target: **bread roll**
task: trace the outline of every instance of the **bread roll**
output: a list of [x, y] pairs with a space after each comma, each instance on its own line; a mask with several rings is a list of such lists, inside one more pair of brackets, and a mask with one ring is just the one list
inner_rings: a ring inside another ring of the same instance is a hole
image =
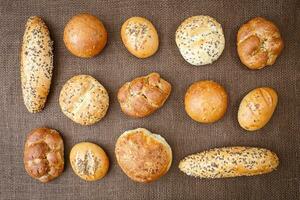
[[121, 32], [121, 37], [124, 44], [128, 51], [135, 56], [139, 58], [146, 58], [151, 56], [157, 52], [159, 44], [159, 40], [157, 32], [155, 28], [152, 23], [148, 20], [144, 18], [140, 17], [131, 17], [122, 25]]
[[118, 91], [118, 100], [120, 104], [122, 111], [126, 114], [133, 117], [144, 117], [149, 115], [158, 109], [163, 106], [164, 103], [168, 97], [171, 91], [171, 86], [168, 82], [161, 78], [158, 73], [152, 73], [148, 75], [136, 78], [130, 82], [125, 83]]
[[109, 97], [107, 92], [105, 88], [94, 78], [88, 75], [77, 75], [68, 80], [62, 89], [60, 93], [59, 102], [62, 112], [69, 118], [73, 121], [82, 125], [91, 125], [101, 120], [105, 115], [107, 111], [109, 104]]
[[238, 54], [242, 63], [251, 69], [260, 69], [268, 65], [273, 65], [278, 57], [282, 50], [284, 45], [279, 30], [274, 23], [261, 17], [256, 17], [245, 24], [239, 29], [237, 37], [237, 46]]
[[140, 182], [150, 182], [156, 180], [165, 174], [169, 169], [171, 165], [172, 161], [172, 152], [171, 148], [165, 140], [164, 138], [159, 135], [154, 134], [143, 128], [138, 128], [138, 129], [127, 131], [122, 134], [118, 139], [116, 144], [115, 151], [116, 157], [119, 165], [125, 174], [130, 178], [135, 181]]
[[25, 105], [29, 112], [33, 113], [40, 112], [44, 107], [49, 91], [51, 82], [53, 66], [53, 43], [50, 37], [49, 31], [46, 25], [41, 18], [36, 16], [31, 16], [28, 20], [26, 24], [21, 51], [20, 60], [21, 81], [23, 97]]
[[227, 109], [228, 100], [228, 96], [225, 90], [222, 86], [217, 83], [213, 81], [203, 80], [205, 81], [199, 81], [192, 84], [188, 89], [185, 95], [185, 109], [188, 115], [194, 120], [201, 123], [211, 123], [215, 122], [223, 117]]
[[225, 40], [222, 28], [220, 24], [213, 18], [209, 16], [204, 16], [194, 16], [187, 19], [181, 23], [177, 30], [175, 35], [177, 47], [178, 47], [181, 54], [186, 61], [191, 64], [198, 66], [203, 65], [210, 64], [219, 58], [223, 51], [225, 46]]
[[179, 169], [188, 175], [201, 178], [224, 178], [242, 176], [250, 176], [263, 174], [271, 172], [276, 169], [279, 164], [279, 160], [276, 154], [267, 149], [251, 147], [244, 147], [239, 146], [235, 147], [229, 147], [217, 148], [206, 151], [188, 156], [181, 160], [179, 164]]
[[64, 30], [64, 42], [67, 48], [73, 55], [84, 58], [89, 58], [95, 56], [100, 53], [105, 46], [107, 42], [107, 32], [102, 22], [95, 16], [85, 13], [72, 16], [71, 20], [67, 24]]
[[109, 161], [107, 156], [104, 150], [99, 146], [95, 144], [88, 142], [82, 142], [77, 144], [71, 149], [70, 156], [70, 161], [72, 168], [76, 175], [77, 175], [81, 178], [87, 181], [95, 181], [103, 178], [106, 174], [108, 170], [109, 166]]
[[262, 88], [257, 88], [249, 92], [243, 99], [240, 104], [238, 112], [238, 121], [241, 127], [249, 131], [254, 131], [260, 129], [266, 125], [271, 118], [275, 109], [276, 108], [278, 99], [276, 91], [274, 89], [266, 87], [260, 87]]
[[25, 168], [28, 174], [32, 177], [44, 183], [48, 182], [57, 177], [63, 172], [64, 166], [64, 146], [63, 141], [59, 133], [53, 129], [45, 128], [37, 128], [30, 133], [27, 137], [25, 144], [24, 155], [24, 162]]

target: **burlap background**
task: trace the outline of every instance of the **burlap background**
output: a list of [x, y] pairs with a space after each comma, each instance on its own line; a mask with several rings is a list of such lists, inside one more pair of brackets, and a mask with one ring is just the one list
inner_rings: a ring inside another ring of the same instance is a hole
[[[0, 95], [1, 130], [0, 155], [0, 199], [155, 199], [299, 199], [299, 182], [300, 94], [299, 40], [300, 36], [300, 5], [298, 0], [275, 1], [233, 1], [229, 0], [211, 1], [192, 0], [188, 1], [147, 0], [143, 1], [126, 0], [108, 1], [80, 0], [44, 0], [1, 0], [0, 5]], [[20, 82], [19, 63], [19, 50], [26, 20], [30, 15], [40, 15], [49, 26], [55, 45], [55, 68], [51, 90], [45, 109], [36, 115], [28, 113], [22, 101]], [[217, 180], [201, 180], [189, 177], [180, 172], [177, 167], [179, 160], [189, 154], [215, 147], [227, 146], [229, 145], [244, 145], [265, 147], [277, 152], [281, 162], [279, 169], [268, 175]], [[141, 184], [133, 182], [126, 177], [117, 165], [114, 155], [114, 145], [118, 136], [126, 130], [138, 127], [144, 127], [165, 137], [173, 149], [174, 159], [169, 173], [159, 180], [150, 184]], [[174, 33], [179, 24], [187, 17], [200, 14], [213, 16], [222, 24], [226, 39], [226, 47], [221, 57], [214, 64], [201, 67], [193, 67], [183, 60], [174, 42]], [[258, 71], [250, 71], [240, 63], [236, 50], [236, 34], [239, 26], [254, 16], [263, 16], [276, 22], [285, 40], [285, 49], [275, 65]], [[59, 93], [63, 85], [68, 79], [77, 74], [89, 74], [95, 77], [108, 89], [110, 97], [110, 106], [106, 117], [95, 125], [86, 127], [75, 124], [61, 113], [58, 102]], [[65, 171], [58, 179], [47, 184], [43, 184], [29, 177], [24, 170], [22, 158], [25, 136], [32, 129], [45, 126], [57, 129], [63, 136], [65, 144]], [[156, 70], [173, 85], [172, 94], [162, 109], [147, 118], [141, 119], [132, 119], [121, 113], [116, 97], [117, 90], [124, 82]], [[228, 111], [223, 119], [213, 125], [201, 125], [191, 120], [184, 111], [183, 98], [186, 88], [193, 82], [202, 79], [212, 79], [222, 84], [229, 93], [230, 101]], [[82, 59], [72, 56], [66, 49], [63, 43], [63, 30], [66, 23], [72, 16], [81, 12], [88, 12], [97, 16], [104, 22], [109, 34], [108, 44], [100, 56], [90, 59]], [[273, 117], [266, 127], [255, 133], [248, 133], [239, 127], [236, 116], [239, 102], [248, 91], [258, 86], [270, 86], [276, 89], [279, 95], [279, 104]], [[156, 55], [150, 58], [141, 60], [134, 57], [124, 48], [119, 36], [120, 26], [126, 19], [135, 15], [144, 16], [152, 21], [158, 30], [160, 38], [160, 48]], [[74, 175], [69, 163], [68, 156], [71, 147], [79, 141], [91, 141], [99, 144], [106, 150], [110, 158], [111, 166], [108, 174], [103, 180], [95, 182], [85, 182]]]

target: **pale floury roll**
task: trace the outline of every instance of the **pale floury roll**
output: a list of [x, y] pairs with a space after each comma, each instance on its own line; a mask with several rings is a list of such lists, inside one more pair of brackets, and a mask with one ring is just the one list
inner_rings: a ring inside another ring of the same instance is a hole
[[130, 130], [123, 133], [118, 139], [115, 148], [115, 152], [118, 163], [121, 168], [126, 175], [133, 180], [139, 182], [150, 182], [154, 181], [158, 179], [166, 173], [169, 169], [171, 165], [172, 161], [172, 152], [171, 148], [164, 138], [159, 135], [152, 133], [146, 129], [142, 128], [137, 128], [139, 129]]
[[176, 39], [176, 43], [178, 47], [181, 54], [186, 61], [193, 65], [199, 66], [202, 65], [210, 64], [219, 58], [223, 51], [225, 46], [225, 40], [222, 28], [220, 24], [213, 18], [209, 16], [204, 16], [200, 15], [191, 17], [182, 22], [182, 23], [178, 28], [175, 35]]
[[109, 104], [109, 98], [108, 94], [106, 90], [96, 79], [91, 76], [87, 75], [77, 75], [68, 80], [62, 89], [60, 93], [59, 102], [62, 112], [69, 118], [75, 122], [84, 125], [91, 125], [101, 120], [105, 115], [107, 111]]

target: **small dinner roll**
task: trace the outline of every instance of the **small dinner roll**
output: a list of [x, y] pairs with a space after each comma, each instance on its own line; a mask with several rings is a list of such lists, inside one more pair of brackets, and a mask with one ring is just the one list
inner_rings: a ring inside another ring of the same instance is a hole
[[71, 149], [70, 156], [70, 161], [72, 168], [76, 175], [77, 175], [81, 178], [87, 181], [95, 181], [100, 179], [104, 177], [106, 174], [108, 170], [109, 166], [109, 160], [104, 150], [99, 146], [95, 144], [88, 142], [82, 142], [77, 144]]
[[87, 75], [77, 75], [68, 80], [62, 89], [60, 93], [59, 102], [62, 112], [69, 118], [73, 121], [82, 125], [91, 125], [97, 122], [102, 119], [105, 115], [107, 111], [109, 104], [109, 98], [108, 94], [106, 90], [96, 79], [91, 76]]
[[140, 17], [131, 17], [122, 25], [121, 32], [121, 37], [124, 44], [128, 51], [135, 56], [139, 58], [146, 58], [151, 56], [155, 54], [158, 49], [159, 44], [159, 40], [157, 32], [155, 28], [152, 23], [148, 20], [144, 18]]
[[279, 30], [274, 23], [261, 17], [256, 17], [245, 24], [239, 29], [237, 37], [237, 48], [238, 54], [242, 63], [251, 69], [260, 69], [268, 65], [273, 65], [281, 52], [284, 46]]
[[271, 118], [276, 108], [278, 100], [277, 92], [273, 89], [268, 87], [260, 87], [262, 88], [257, 88], [249, 92], [243, 99], [240, 104], [238, 112], [238, 121], [241, 127], [249, 131], [254, 131], [260, 129], [266, 125]]
[[126, 175], [133, 180], [139, 182], [150, 182], [156, 180], [165, 174], [169, 169], [171, 165], [172, 161], [172, 152], [171, 148], [164, 138], [159, 135], [154, 134], [143, 128], [138, 128], [138, 129], [126, 131], [118, 138], [115, 148], [115, 152], [118, 164]]
[[74, 55], [80, 57], [87, 58], [92, 57], [100, 53], [105, 46], [107, 42], [107, 32], [102, 22], [95, 16], [89, 14], [83, 13], [72, 17], [65, 27], [64, 32], [64, 42], [68, 50]]
[[209, 64], [218, 59], [222, 53], [224, 49], [225, 45], [225, 40], [222, 28], [220, 24], [213, 18], [209, 16], [204, 16], [200, 15], [191, 17], [182, 22], [178, 28], [175, 35], [177, 47], [178, 47], [181, 54], [186, 61], [191, 64], [197, 66]]
[[122, 111], [126, 114], [132, 117], [144, 117], [149, 115], [154, 112], [161, 107], [162, 107], [165, 102], [170, 94], [171, 90], [171, 84], [166, 81], [160, 77], [159, 73], [152, 73], [148, 75], [136, 78], [133, 80], [124, 84], [118, 91], [118, 100], [120, 104]]
[[52, 180], [61, 175], [63, 171], [64, 167], [64, 147], [63, 140], [60, 134], [55, 130], [47, 128], [37, 128], [32, 131], [27, 137], [25, 144], [24, 155], [24, 162], [25, 168], [28, 174], [32, 177], [44, 183], [46, 183]]
[[212, 123], [218, 120], [223, 117], [227, 109], [228, 96], [225, 90], [222, 86], [217, 83], [213, 81], [203, 80], [205, 81], [199, 81], [192, 84], [188, 89], [185, 95], [185, 109], [188, 115], [194, 120], [198, 122], [205, 123]]

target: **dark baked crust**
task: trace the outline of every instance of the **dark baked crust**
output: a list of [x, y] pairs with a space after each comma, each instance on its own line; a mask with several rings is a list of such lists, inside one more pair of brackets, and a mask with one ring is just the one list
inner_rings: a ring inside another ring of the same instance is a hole
[[165, 174], [168, 170], [172, 161], [172, 154], [169, 145], [162, 141], [151, 136], [151, 133], [145, 129], [140, 128], [135, 130], [125, 132], [122, 136], [120, 136], [116, 144], [115, 151], [116, 157], [119, 165], [122, 169], [125, 174], [133, 180], [139, 182], [150, 182], [156, 180]]
[[125, 83], [118, 91], [118, 100], [120, 104], [122, 111], [126, 114], [133, 117], [144, 117], [149, 115], [161, 107], [164, 103], [168, 97], [171, 91], [171, 84], [166, 81], [162, 79], [158, 73], [152, 73], [148, 75], [136, 78], [130, 82]]
[[239, 29], [237, 37], [237, 48], [240, 59], [242, 63], [251, 69], [259, 69], [264, 67], [268, 65], [271, 65], [275, 63], [276, 59], [281, 52], [284, 45], [278, 28], [272, 22], [265, 19], [261, 17], [256, 17], [245, 24]]
[[59, 176], [62, 172], [64, 168], [64, 148], [63, 141], [59, 133], [53, 129], [45, 128], [39, 128], [32, 131], [28, 136], [25, 144], [24, 157], [24, 162], [25, 168], [28, 174], [32, 177], [41, 181], [45, 183]]

